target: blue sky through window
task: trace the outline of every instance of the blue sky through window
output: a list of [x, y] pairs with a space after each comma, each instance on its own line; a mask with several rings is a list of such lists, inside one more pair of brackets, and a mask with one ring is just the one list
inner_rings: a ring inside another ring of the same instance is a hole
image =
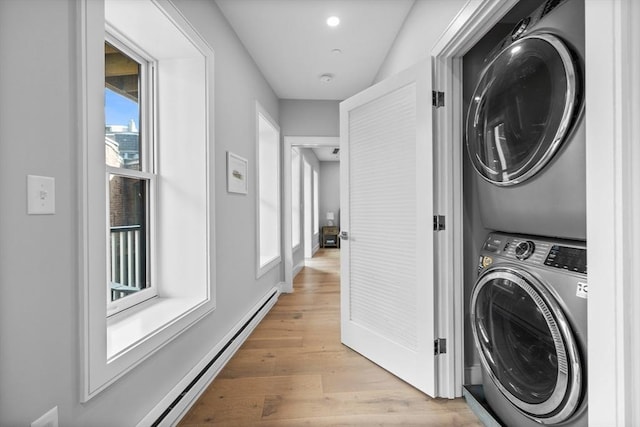
[[131, 100], [109, 89], [105, 88], [105, 125], [127, 125], [132, 118], [139, 129], [139, 116], [138, 103]]

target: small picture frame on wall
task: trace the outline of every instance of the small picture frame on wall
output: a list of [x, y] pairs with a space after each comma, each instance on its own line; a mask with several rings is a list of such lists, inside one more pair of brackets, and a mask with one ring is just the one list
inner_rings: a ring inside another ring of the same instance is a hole
[[227, 191], [230, 193], [248, 194], [248, 178], [247, 180], [248, 162], [247, 160], [231, 152], [227, 152]]

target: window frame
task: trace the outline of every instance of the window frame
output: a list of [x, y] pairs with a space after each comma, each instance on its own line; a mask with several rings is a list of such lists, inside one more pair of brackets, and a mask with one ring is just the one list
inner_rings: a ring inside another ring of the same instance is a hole
[[[280, 264], [282, 257], [281, 232], [281, 222], [282, 218], [281, 205], [281, 196], [280, 157], [281, 153], [280, 146], [280, 128], [277, 123], [260, 103], [256, 101], [255, 123], [256, 141], [256, 204], [256, 228], [257, 232], [256, 241], [257, 248], [256, 253], [256, 276], [259, 278]], [[275, 165], [269, 165], [275, 169], [271, 170], [276, 179], [276, 195], [275, 199], [276, 211], [275, 229], [276, 245], [275, 255], [265, 262], [262, 262], [261, 246], [263, 235], [261, 226], [262, 214], [263, 210], [261, 207], [262, 202], [261, 185], [261, 175], [264, 170], [265, 166], [262, 161], [260, 153], [261, 152], [260, 123], [261, 118], [270, 126], [271, 126], [277, 135], [275, 143], [276, 160]]]
[[[77, 31], [79, 39], [77, 46], [78, 118], [78, 238], [79, 244], [78, 283], [80, 402], [89, 401], [216, 309], [215, 238], [215, 175], [212, 170], [215, 162], [213, 119], [214, 103], [214, 52], [170, 0], [138, 0], [132, 3], [113, 0], [79, 0], [77, 4]], [[154, 131], [161, 144], [156, 144], [155, 168], [159, 173], [155, 190], [158, 216], [155, 225], [160, 240], [156, 245], [158, 296], [107, 318], [106, 269], [107, 237], [105, 231], [108, 222], [105, 177], [106, 170], [104, 140], [104, 95], [105, 91], [104, 62], [105, 34], [107, 27], [119, 37], [123, 36], [158, 60], [156, 71], [158, 91], [167, 102], [156, 101]], [[191, 199], [187, 208], [179, 201], [186, 195]], [[175, 217], [180, 218], [180, 227], [175, 227]], [[173, 140], [180, 140], [182, 144], [169, 144]]]
[[[140, 116], [139, 121], [139, 136], [140, 166], [139, 170], [135, 170], [105, 165], [106, 173], [107, 219], [110, 212], [109, 182], [111, 175], [147, 181], [146, 204], [147, 208], [146, 213], [147, 230], [144, 237], [146, 248], [145, 264], [146, 274], [146, 287], [138, 292], [116, 300], [111, 301], [111, 291], [108, 277], [106, 282], [107, 302], [107, 317], [112, 316], [148, 300], [158, 296], [158, 287], [155, 281], [156, 271], [155, 267], [156, 261], [155, 257], [156, 231], [156, 180], [157, 176], [155, 159], [156, 145], [155, 115], [157, 94], [155, 85], [156, 77], [157, 61], [107, 23], [105, 33], [105, 41], [136, 61], [140, 66], [139, 101]], [[107, 267], [112, 266], [111, 252], [110, 247], [107, 251]], [[106, 229], [108, 243], [110, 240], [110, 225], [107, 220]]]
[[300, 247], [302, 240], [301, 223], [302, 225], [301, 198], [301, 186], [302, 167], [301, 162], [302, 154], [297, 147], [291, 147], [291, 162], [292, 172], [291, 177], [292, 187], [291, 185], [292, 197], [291, 201], [292, 209], [292, 216], [291, 225], [292, 229], [291, 242], [292, 250], [296, 250]]
[[313, 190], [313, 234], [314, 238], [319, 236], [320, 232], [319, 217], [320, 212], [319, 211], [319, 172], [316, 168], [312, 168]]

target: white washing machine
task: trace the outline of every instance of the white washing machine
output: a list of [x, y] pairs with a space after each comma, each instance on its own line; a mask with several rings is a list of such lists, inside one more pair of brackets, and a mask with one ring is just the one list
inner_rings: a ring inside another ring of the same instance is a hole
[[465, 79], [478, 82], [469, 103], [465, 134], [468, 154], [475, 170], [481, 220], [485, 228], [500, 231], [586, 240], [586, 194], [584, 100], [583, 91], [584, 39], [584, 0], [547, 0], [529, 16], [523, 18], [506, 38], [501, 41], [485, 59], [486, 66], [480, 75], [464, 75]]
[[532, 427], [541, 425], [575, 427], [587, 426], [587, 298], [588, 294], [586, 248], [581, 241], [553, 240], [491, 232], [482, 248], [478, 267], [479, 275], [471, 295], [470, 314], [473, 338], [481, 359], [484, 391], [488, 404], [505, 426]]

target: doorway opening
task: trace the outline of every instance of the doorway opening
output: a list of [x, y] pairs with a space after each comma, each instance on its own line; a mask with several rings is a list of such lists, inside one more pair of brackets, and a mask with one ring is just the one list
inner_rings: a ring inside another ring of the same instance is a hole
[[[324, 163], [340, 164], [336, 161], [324, 160], [323, 151], [336, 152], [333, 160], [338, 160], [337, 154], [340, 144], [339, 137], [306, 137], [284, 136], [283, 178], [284, 182], [283, 213], [283, 251], [285, 274], [285, 279], [282, 291], [289, 293], [293, 291], [293, 277], [303, 268], [305, 258], [311, 258], [321, 247], [322, 229], [327, 223], [327, 218], [331, 217], [334, 224], [339, 223], [339, 167], [323, 168]], [[330, 169], [335, 178], [331, 180], [338, 188], [333, 191], [335, 200], [328, 202], [323, 194], [326, 187], [324, 169]], [[295, 238], [298, 232], [301, 237], [297, 246]]]

